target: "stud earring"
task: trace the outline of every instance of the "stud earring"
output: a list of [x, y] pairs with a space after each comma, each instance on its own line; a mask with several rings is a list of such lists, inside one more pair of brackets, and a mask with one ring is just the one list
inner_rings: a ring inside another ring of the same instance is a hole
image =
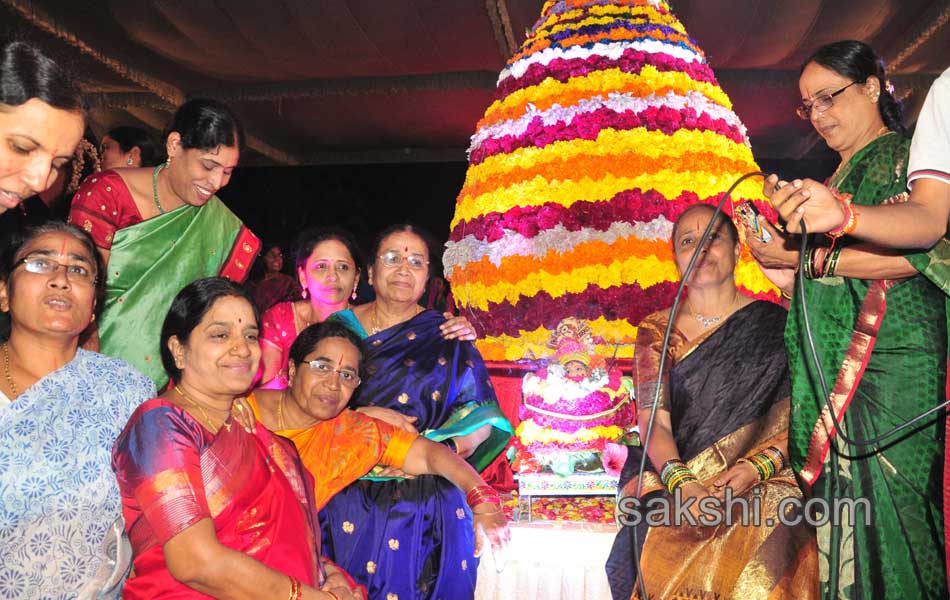
[[127, 166], [132, 166], [133, 162], [131, 158], [128, 158], [126, 162]]

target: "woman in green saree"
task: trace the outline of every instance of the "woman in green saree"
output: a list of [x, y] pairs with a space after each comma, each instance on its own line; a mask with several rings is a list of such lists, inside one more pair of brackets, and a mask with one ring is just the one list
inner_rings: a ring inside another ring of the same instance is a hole
[[96, 174], [84, 182], [73, 200], [69, 221], [91, 233], [107, 265], [106, 297], [103, 313], [98, 323], [99, 351], [110, 356], [121, 357], [149, 376], [160, 390], [168, 381], [161, 364], [158, 343], [162, 319], [178, 290], [197, 279], [219, 275], [242, 283], [260, 248], [260, 242], [214, 194], [228, 183], [244, 146], [243, 127], [229, 107], [212, 100], [194, 99], [178, 108], [166, 139], [167, 161], [156, 167], [111, 170]]
[[[836, 436], [815, 367], [810, 357], [798, 289], [792, 299], [786, 330], [792, 386], [789, 456], [802, 486], [812, 497], [868, 499], [871, 515], [818, 527], [822, 595], [827, 598], [946, 598], [941, 478], [943, 456], [942, 417], [936, 416], [876, 446], [852, 446]], [[805, 261], [805, 294], [814, 338], [839, 426], [851, 439], [872, 439], [944, 400], [946, 387], [947, 355], [947, 314], [945, 290], [948, 283], [928, 268], [932, 257], [946, 251], [945, 242], [928, 252], [886, 251], [849, 237], [853, 227], [848, 226], [811, 238]], [[889, 91], [882, 62], [866, 44], [848, 40], [823, 47], [804, 63], [799, 83], [803, 101], [798, 114], [808, 120], [843, 160], [827, 185], [855, 207], [906, 201], [907, 163], [910, 142], [900, 121], [899, 107]], [[765, 191], [778, 206], [791, 195], [805, 191], [810, 182], [796, 181], [782, 188], [774, 176], [767, 181]], [[844, 261], [845, 249], [878, 258], [876, 265], [843, 273], [838, 264]], [[756, 251], [774, 257], [778, 254], [760, 247]], [[797, 263], [797, 252], [785, 264]]]

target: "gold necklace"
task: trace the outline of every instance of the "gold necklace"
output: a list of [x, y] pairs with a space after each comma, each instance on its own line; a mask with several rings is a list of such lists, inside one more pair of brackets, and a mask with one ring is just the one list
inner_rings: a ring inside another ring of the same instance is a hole
[[205, 423], [208, 427], [209, 431], [216, 432], [223, 425], [228, 432], [232, 428], [228, 422], [226, 416], [223, 423], [216, 429], [213, 422], [204, 407], [181, 389], [177, 384], [174, 389], [180, 396], [199, 410], [204, 417]]
[[10, 399], [11, 401], [19, 396], [19, 391], [12, 376], [10, 365], [9, 350], [8, 351], [9, 342], [2, 343], [3, 360], [5, 377], [13, 395]]
[[[374, 301], [373, 306], [373, 310], [371, 324], [371, 334], [374, 335], [384, 330], [384, 328], [379, 325], [377, 307], [378, 306]], [[410, 319], [422, 312], [422, 307], [417, 305], [413, 314]], [[396, 325], [405, 321], [398, 321], [398, 322], [388, 326], [385, 329], [395, 326]]]

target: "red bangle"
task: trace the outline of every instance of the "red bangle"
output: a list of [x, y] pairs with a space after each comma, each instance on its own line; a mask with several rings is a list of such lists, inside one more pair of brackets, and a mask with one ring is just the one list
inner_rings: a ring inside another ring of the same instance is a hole
[[832, 194], [841, 204], [845, 212], [845, 222], [839, 227], [827, 232], [826, 235], [834, 239], [850, 234], [855, 230], [857, 222], [856, 213], [851, 203], [853, 196], [850, 194], [844, 194], [840, 193], [835, 189], [831, 189]]
[[474, 488], [467, 493], [466, 502], [470, 508], [486, 502], [501, 506], [502, 502], [499, 493], [488, 485], [483, 484]]

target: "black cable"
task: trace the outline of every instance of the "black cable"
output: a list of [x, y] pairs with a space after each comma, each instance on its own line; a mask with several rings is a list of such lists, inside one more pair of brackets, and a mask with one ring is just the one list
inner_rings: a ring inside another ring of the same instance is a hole
[[[663, 374], [673, 325], [683, 291], [696, 263], [722, 212], [722, 206], [730, 199], [731, 194], [740, 183], [751, 177], [759, 176], [766, 177], [766, 173], [755, 171], [743, 175], [731, 185], [718, 204], [709, 223], [706, 227], [686, 268], [683, 273], [670, 310], [670, 314], [664, 337], [658, 369], [660, 380], [657, 384], [645, 435], [642, 439], [642, 454], [635, 497], [639, 499], [642, 489], [643, 476], [645, 472], [647, 457], [647, 452], [662, 388]], [[634, 527], [634, 557], [637, 570], [637, 580], [639, 584], [641, 599], [648, 600], [646, 589], [640, 566], [640, 554], [636, 527]]]
[[[801, 301], [804, 326], [810, 352], [822, 390], [823, 398], [832, 418], [835, 436], [839, 437], [849, 445], [864, 447], [876, 445], [895, 434], [912, 426], [931, 415], [950, 405], [950, 400], [935, 406], [905, 422], [878, 436], [865, 440], [853, 439], [846, 435], [839, 426], [838, 419], [833, 405], [822, 365], [819, 359], [810, 324], [805, 292], [804, 277], [805, 256], [807, 247], [807, 229], [804, 220], [801, 220], [802, 240], [799, 262], [798, 279], [799, 296]], [[838, 452], [833, 437], [830, 441], [833, 451]], [[822, 405], [819, 401], [819, 412]]]

